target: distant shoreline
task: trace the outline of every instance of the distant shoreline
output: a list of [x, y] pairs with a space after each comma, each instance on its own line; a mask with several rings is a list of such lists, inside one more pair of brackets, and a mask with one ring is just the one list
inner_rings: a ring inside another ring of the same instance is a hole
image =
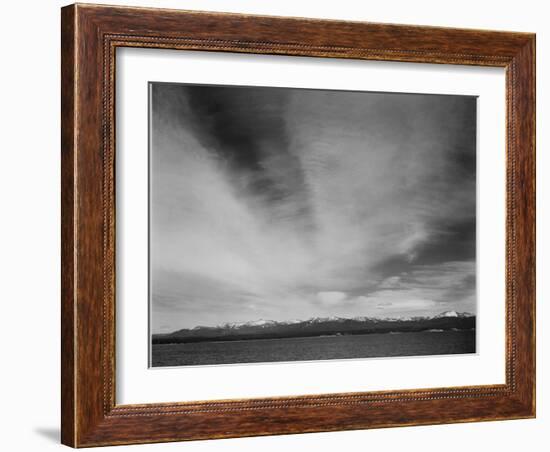
[[282, 339], [286, 338], [329, 337], [374, 334], [428, 332], [432, 333], [452, 331], [464, 331], [475, 330], [476, 324], [476, 316], [468, 314], [463, 314], [455, 316], [438, 316], [430, 318], [406, 319], [332, 319], [297, 322], [290, 324], [285, 323], [271, 322], [259, 325], [255, 324], [250, 325], [244, 324], [239, 326], [201, 327], [190, 329], [183, 329], [172, 333], [152, 335], [152, 344], [171, 344], [213, 342], [228, 342], [252, 340]]
[[360, 336], [361, 335], [388, 335], [412, 333], [422, 333], [435, 334], [449, 332], [462, 332], [475, 331], [475, 328], [467, 329], [460, 329], [452, 328], [447, 330], [439, 329], [441, 330], [433, 330], [433, 329], [414, 331], [399, 331], [377, 332], [342, 334], [328, 334], [313, 336], [303, 336], [281, 337], [261, 337], [253, 339], [243, 339], [235, 338], [219, 340], [220, 339], [212, 340], [197, 341], [175, 342], [152, 342], [153, 345], [168, 345], [189, 343], [191, 344], [200, 342], [207, 343], [244, 342], [251, 341], [266, 341], [287, 340], [303, 338], [309, 338], [313, 339], [317, 338], [321, 339], [326, 338], [331, 338], [344, 337], [354, 335]]

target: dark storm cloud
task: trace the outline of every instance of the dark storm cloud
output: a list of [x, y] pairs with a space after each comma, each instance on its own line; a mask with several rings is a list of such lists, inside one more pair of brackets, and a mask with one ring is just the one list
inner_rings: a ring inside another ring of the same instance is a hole
[[200, 86], [186, 87], [184, 91], [194, 115], [193, 122], [193, 130], [203, 145], [209, 148], [214, 148], [220, 157], [225, 159], [237, 170], [241, 169], [262, 172], [261, 164], [265, 151], [264, 146], [268, 144], [282, 153], [288, 153], [288, 142], [283, 115], [286, 102], [286, 97], [284, 92], [274, 96], [270, 91], [264, 89], [238, 88], [231, 90], [222, 87]]
[[153, 330], [265, 318], [277, 320], [330, 315], [413, 315], [433, 314], [449, 309], [475, 311], [475, 183], [476, 101], [475, 97], [395, 94], [269, 88], [152, 84], [151, 252]]
[[432, 240], [418, 245], [415, 251], [417, 255], [416, 261], [425, 264], [435, 264], [452, 260], [471, 260], [475, 259], [476, 223], [474, 217], [466, 221], [459, 221], [434, 225], [434, 229], [441, 231], [433, 236]]

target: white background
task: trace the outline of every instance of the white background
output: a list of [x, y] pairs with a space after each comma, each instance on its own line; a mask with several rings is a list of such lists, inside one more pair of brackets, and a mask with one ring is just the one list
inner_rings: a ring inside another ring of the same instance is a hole
[[[41, 451], [62, 449], [58, 443], [59, 405], [59, 279], [59, 9], [63, 2], [29, 0], [25, 2], [10, 2], [3, 6], [1, 86], [2, 162], [0, 180], [3, 206], [1, 227], [2, 323], [0, 330], [3, 355], [0, 394], [1, 448], [10, 451]], [[414, 1], [358, 2], [354, 0], [318, 2], [292, 0], [275, 2], [226, 0], [164, 1], [116, 0], [121, 4], [374, 21], [537, 32], [538, 128], [538, 275], [538, 416], [536, 420], [513, 421], [254, 438], [172, 444], [120, 447], [115, 450], [251, 451], [308, 450], [360, 450], [455, 451], [491, 449], [505, 452], [521, 449], [536, 451], [546, 450], [548, 446], [542, 442], [550, 429], [549, 394], [547, 382], [549, 336], [542, 327], [549, 319], [549, 309], [544, 302], [549, 289], [548, 266], [550, 215], [546, 207], [550, 194], [550, 179], [543, 177], [550, 165], [548, 153], [544, 152], [550, 136], [543, 124], [548, 124], [550, 65], [546, 57], [550, 52], [550, 31], [546, 31], [548, 16], [544, 1], [464, 1], [457, 3], [418, 0]]]
[[[355, 61], [258, 55], [243, 55], [128, 48], [117, 50], [117, 83], [116, 116], [117, 169], [117, 404], [222, 399], [434, 387], [501, 384], [505, 382], [505, 325], [504, 258], [505, 246], [505, 79], [503, 69], [478, 67]], [[384, 359], [332, 360], [312, 362], [279, 363], [147, 369], [147, 347], [135, 345], [148, 343], [147, 291], [148, 269], [147, 237], [148, 151], [148, 116], [147, 91], [148, 81], [270, 86], [284, 86], [382, 92], [386, 91], [477, 95], [478, 114], [477, 257], [477, 354], [468, 355], [432, 356]]]

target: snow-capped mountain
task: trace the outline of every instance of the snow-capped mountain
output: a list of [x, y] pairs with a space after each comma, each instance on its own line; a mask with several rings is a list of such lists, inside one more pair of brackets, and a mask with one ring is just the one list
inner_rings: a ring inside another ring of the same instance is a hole
[[259, 319], [257, 320], [250, 321], [244, 322], [240, 322], [226, 323], [219, 326], [217, 327], [228, 328], [238, 328], [246, 326], [262, 326], [275, 324], [279, 322], [277, 322], [270, 320]]
[[[334, 316], [328, 317], [315, 317], [305, 320], [295, 319], [291, 320], [279, 321], [260, 319], [251, 321], [226, 323], [210, 328], [236, 328], [258, 326], [293, 325], [294, 324], [319, 324], [331, 322], [403, 322], [418, 321], [442, 318], [461, 318], [474, 317], [472, 313], [452, 311], [445, 311], [432, 317], [428, 316], [389, 317], [372, 317], [362, 316], [347, 318]], [[206, 328], [204, 327], [194, 327], [197, 328]]]
[[298, 320], [278, 321], [263, 319], [241, 322], [226, 323], [215, 326], [200, 326], [190, 329], [182, 329], [169, 334], [153, 335], [153, 343], [191, 342], [221, 340], [266, 339], [280, 338], [301, 337], [359, 334], [409, 332], [449, 331], [456, 332], [475, 329], [476, 319], [474, 315], [464, 312], [446, 311], [431, 317], [373, 318], [364, 316], [352, 318], [332, 317], [316, 317], [305, 320]]
[[439, 314], [434, 317], [434, 318], [453, 317], [458, 318], [471, 317], [474, 315], [466, 312], [459, 312], [452, 310], [450, 311], [446, 311]]

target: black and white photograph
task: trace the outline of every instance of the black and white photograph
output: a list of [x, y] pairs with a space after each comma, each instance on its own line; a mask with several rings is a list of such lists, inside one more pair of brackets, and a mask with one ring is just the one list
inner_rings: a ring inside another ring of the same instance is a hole
[[476, 354], [476, 142], [477, 100], [475, 96], [265, 87], [208, 85], [149, 82], [149, 293], [150, 367], [405, 357], [411, 356]]

